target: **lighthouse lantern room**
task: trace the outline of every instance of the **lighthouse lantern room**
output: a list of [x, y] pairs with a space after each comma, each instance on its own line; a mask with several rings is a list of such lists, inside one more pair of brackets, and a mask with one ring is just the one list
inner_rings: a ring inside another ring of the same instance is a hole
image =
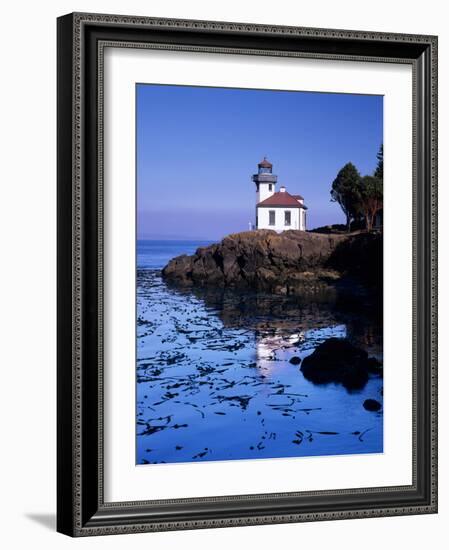
[[256, 199], [257, 203], [261, 202], [275, 193], [275, 188], [277, 181], [277, 176], [272, 174], [272, 165], [265, 157], [258, 165], [258, 173], [254, 174], [252, 178], [256, 185]]

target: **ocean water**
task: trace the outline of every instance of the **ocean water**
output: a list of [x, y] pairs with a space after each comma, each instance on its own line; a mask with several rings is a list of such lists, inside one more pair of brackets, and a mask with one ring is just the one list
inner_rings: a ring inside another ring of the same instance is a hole
[[194, 254], [197, 248], [211, 244], [211, 241], [194, 241], [172, 240], [137, 240], [137, 267], [143, 269], [161, 269], [167, 264], [170, 259], [183, 254], [191, 255]]
[[371, 376], [366, 385], [358, 391], [349, 391], [340, 384], [317, 385], [305, 379], [298, 366], [289, 362], [293, 356], [303, 359], [329, 337], [347, 338], [354, 344], [367, 350], [370, 355], [382, 360], [382, 322], [374, 315], [368, 316], [365, 311], [349, 311], [336, 304], [301, 302], [294, 298], [210, 289], [181, 289], [166, 285], [159, 270], [174, 256], [191, 253], [208, 242], [158, 241], [138, 241], [137, 297], [137, 353], [136, 464], [147, 464], [200, 461], [377, 453], [383, 452], [383, 412], [368, 412], [363, 407], [364, 400], [371, 397], [382, 403], [383, 379], [379, 376]]

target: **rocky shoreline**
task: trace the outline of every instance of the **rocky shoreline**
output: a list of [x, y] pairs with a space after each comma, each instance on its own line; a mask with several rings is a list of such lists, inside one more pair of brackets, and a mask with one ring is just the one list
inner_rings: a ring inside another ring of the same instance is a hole
[[248, 289], [282, 295], [308, 296], [334, 292], [349, 285], [353, 288], [358, 287], [358, 291], [381, 292], [383, 262], [382, 235], [359, 232], [345, 235], [325, 234], [297, 231], [287, 231], [280, 234], [270, 230], [260, 230], [231, 234], [218, 243], [198, 249], [194, 255], [182, 255], [172, 259], [162, 270], [162, 275], [166, 281], [180, 286], [217, 287], [225, 288]]

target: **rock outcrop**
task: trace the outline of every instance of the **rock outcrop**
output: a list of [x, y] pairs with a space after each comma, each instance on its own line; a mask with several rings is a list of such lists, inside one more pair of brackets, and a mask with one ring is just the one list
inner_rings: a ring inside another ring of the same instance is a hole
[[[334, 338], [330, 338], [315, 348], [312, 354], [303, 359], [300, 369], [306, 379], [316, 384], [341, 383], [347, 390], [354, 390], [363, 388], [366, 384], [368, 380], [370, 372], [372, 372], [374, 362], [378, 363], [375, 358], [369, 358], [366, 351], [352, 345], [347, 339]], [[381, 373], [380, 364], [379, 366], [379, 373]]]
[[363, 282], [378, 281], [378, 274], [382, 274], [382, 242], [379, 235], [360, 234], [352, 235], [331, 235], [294, 231], [287, 231], [280, 234], [269, 230], [261, 230], [228, 235], [219, 243], [198, 249], [193, 256], [182, 255], [171, 260], [163, 270], [163, 275], [166, 280], [184, 286], [211, 286], [227, 288], [247, 288], [279, 294], [297, 295], [319, 293], [330, 290], [344, 276], [354, 276]]
[[363, 404], [363, 406], [367, 411], [374, 412], [379, 412], [382, 407], [381, 403], [374, 399], [366, 399]]

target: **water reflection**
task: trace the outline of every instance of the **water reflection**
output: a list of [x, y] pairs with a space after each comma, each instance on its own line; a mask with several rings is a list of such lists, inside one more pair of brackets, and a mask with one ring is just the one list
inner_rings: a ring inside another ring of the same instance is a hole
[[143, 270], [138, 272], [137, 463], [172, 462], [378, 452], [382, 452], [382, 413], [367, 412], [362, 405], [366, 398], [382, 399], [382, 379], [372, 376], [360, 391], [349, 392], [337, 384], [318, 386], [306, 380], [300, 371], [299, 362], [330, 337], [345, 338], [378, 358], [382, 357], [381, 318], [372, 307], [347, 308], [337, 295], [331, 302], [325, 297], [313, 302], [284, 297], [225, 291], [185, 290], [166, 286], [157, 271]]
[[341, 337], [347, 337], [354, 346], [363, 348], [371, 355], [382, 358], [383, 340], [383, 331], [381, 306], [376, 299], [364, 302], [347, 300], [347, 293], [334, 294], [332, 300], [328, 300], [328, 294], [316, 295], [313, 300], [295, 297], [267, 295], [219, 289], [215, 290], [198, 288], [186, 289], [170, 286], [170, 290], [176, 294], [187, 296], [192, 295], [198, 298], [212, 314], [218, 315], [225, 327], [244, 328], [254, 331], [259, 340], [266, 342], [273, 341], [273, 347], [290, 347], [295, 344], [296, 332], [298, 335], [297, 340], [304, 340], [306, 332], [313, 331], [308, 335], [312, 336], [314, 330], [339, 325], [344, 326], [344, 333]]

